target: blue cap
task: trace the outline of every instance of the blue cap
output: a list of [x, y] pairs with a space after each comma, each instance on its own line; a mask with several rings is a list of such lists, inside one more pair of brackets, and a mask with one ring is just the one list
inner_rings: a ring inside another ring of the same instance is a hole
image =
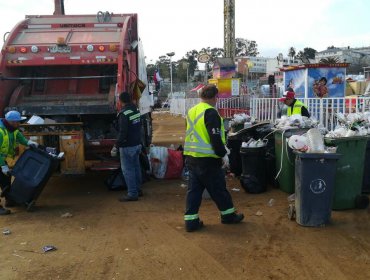
[[21, 114], [17, 111], [9, 111], [9, 112], [5, 114], [5, 118], [7, 121], [11, 121], [18, 122], [26, 119], [26, 117], [21, 117]]

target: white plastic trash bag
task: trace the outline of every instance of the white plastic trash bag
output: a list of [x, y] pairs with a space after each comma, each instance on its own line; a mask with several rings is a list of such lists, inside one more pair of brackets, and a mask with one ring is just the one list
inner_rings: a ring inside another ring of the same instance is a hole
[[149, 154], [152, 172], [152, 173], [156, 178], [161, 179], [165, 177], [166, 172], [167, 168], [168, 156], [168, 149], [165, 147], [157, 147], [151, 144]]

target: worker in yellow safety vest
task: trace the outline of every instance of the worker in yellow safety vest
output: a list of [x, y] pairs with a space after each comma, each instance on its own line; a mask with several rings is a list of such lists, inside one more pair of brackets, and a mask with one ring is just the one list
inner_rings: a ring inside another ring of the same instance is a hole
[[[0, 164], [1, 168], [0, 177], [0, 186], [2, 190], [5, 188], [10, 186], [11, 182], [10, 170], [5, 159], [10, 156], [11, 158], [15, 156], [15, 150], [18, 144], [21, 144], [25, 146], [32, 146], [37, 147], [38, 143], [26, 139], [23, 135], [18, 129], [21, 121], [25, 119], [25, 117], [21, 117], [20, 113], [16, 111], [10, 111], [6, 114], [4, 119], [0, 119]], [[3, 208], [0, 204], [0, 215], [5, 215], [10, 214], [10, 210]], [[6, 207], [10, 207], [15, 206], [13, 202], [7, 199], [5, 205]]]
[[282, 102], [288, 107], [287, 110], [287, 116], [296, 115], [296, 114], [307, 117], [311, 117], [305, 104], [299, 100], [295, 99], [295, 93], [291, 90], [285, 92], [282, 98], [278, 100]]
[[205, 188], [216, 204], [221, 214], [221, 222], [225, 224], [233, 224], [241, 222], [244, 218], [243, 213], [237, 213], [232, 201], [231, 195], [226, 188], [225, 174], [222, 168], [224, 162], [228, 162], [224, 127], [222, 119], [215, 108], [217, 98], [218, 90], [214, 85], [206, 85], [201, 91], [201, 102], [189, 110], [187, 116], [187, 124], [184, 149], [185, 160], [186, 166], [189, 171], [189, 180], [186, 201], [186, 209], [184, 217], [186, 230], [190, 232], [200, 229], [203, 225], [198, 213], [202, 198]]

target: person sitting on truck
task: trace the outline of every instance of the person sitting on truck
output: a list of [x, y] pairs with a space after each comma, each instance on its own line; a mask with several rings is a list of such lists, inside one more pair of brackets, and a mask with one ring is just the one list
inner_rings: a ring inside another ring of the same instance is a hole
[[278, 100], [282, 102], [288, 107], [287, 111], [287, 115], [289, 118], [289, 116], [298, 114], [309, 118], [310, 114], [305, 104], [295, 98], [295, 94], [293, 90], [289, 90], [284, 93], [283, 97]]
[[139, 196], [143, 195], [141, 188], [142, 179], [140, 162], [139, 157], [142, 149], [141, 140], [141, 133], [142, 129], [141, 124], [141, 114], [137, 107], [132, 102], [130, 94], [126, 92], [120, 94], [119, 98], [124, 108], [118, 113], [118, 126], [119, 130], [116, 145], [112, 148], [111, 153], [112, 156], [116, 156], [118, 152], [117, 147], [119, 148], [121, 167], [127, 187], [127, 194], [120, 198], [118, 200], [122, 202], [133, 201], [137, 201]]
[[[2, 190], [6, 187], [9, 187], [11, 183], [10, 169], [6, 161], [6, 157], [15, 157], [15, 150], [18, 144], [26, 146], [32, 146], [37, 147], [38, 143], [26, 139], [23, 135], [18, 129], [21, 121], [25, 119], [25, 117], [21, 117], [20, 113], [16, 111], [10, 111], [6, 114], [4, 119], [0, 119], [0, 164], [1, 168], [0, 177], [0, 186]], [[10, 214], [10, 210], [3, 208], [0, 204], [0, 215], [5, 215]], [[6, 198], [5, 207], [11, 207], [16, 205], [13, 202]]]

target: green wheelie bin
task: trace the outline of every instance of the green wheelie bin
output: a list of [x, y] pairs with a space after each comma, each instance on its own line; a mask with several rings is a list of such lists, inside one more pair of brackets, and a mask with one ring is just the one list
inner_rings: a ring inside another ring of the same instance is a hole
[[337, 153], [342, 155], [337, 163], [337, 169], [335, 183], [333, 204], [332, 206], [333, 210], [340, 210], [358, 208], [367, 208], [369, 201], [367, 196], [361, 195], [362, 191], [364, 166], [367, 138], [360, 136], [354, 137], [332, 138], [325, 138], [325, 144], [329, 146], [337, 146]]
[[277, 179], [279, 184], [279, 188], [283, 191], [289, 193], [294, 193], [295, 189], [295, 156], [292, 149], [287, 145], [287, 139], [293, 135], [301, 135], [307, 132], [309, 129], [297, 128], [285, 130], [276, 130], [274, 135], [275, 141], [276, 171], [278, 175]]

